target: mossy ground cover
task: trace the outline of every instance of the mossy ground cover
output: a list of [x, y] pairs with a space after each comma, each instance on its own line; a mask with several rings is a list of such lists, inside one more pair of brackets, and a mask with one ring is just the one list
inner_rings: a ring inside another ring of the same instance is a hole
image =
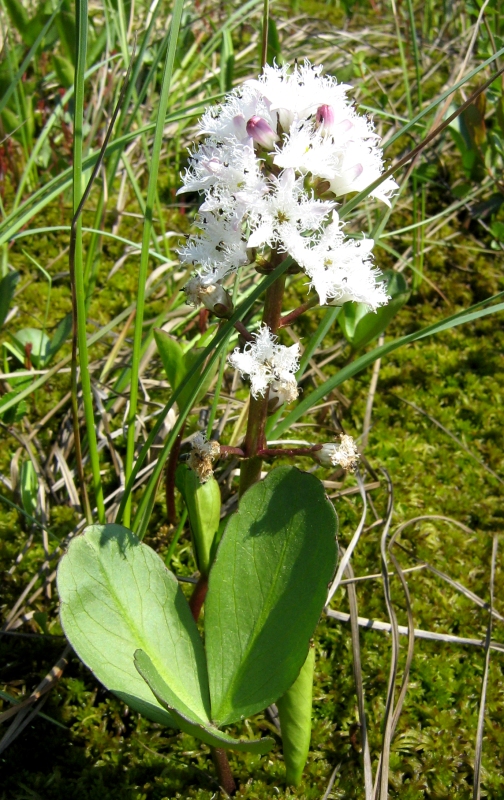
[[[504, 331], [499, 317], [490, 317], [396, 351], [382, 362], [365, 456], [381, 482], [370, 494], [376, 514], [372, 511], [353, 560], [355, 575], [380, 573], [380, 539], [387, 500], [382, 467], [388, 471], [394, 492], [393, 528], [417, 516], [428, 517], [405, 530], [395, 551], [403, 568], [427, 562], [488, 602], [492, 540], [501, 531], [503, 512], [502, 416]], [[177, 798], [211, 799], [219, 794], [208, 748], [186, 734], [163, 729], [139, 717], [101, 687], [73, 655], [40, 713], [2, 755], [1, 800], [62, 800], [72, 796], [84, 800], [159, 800]], [[392, 745], [389, 796], [403, 800], [472, 798], [476, 731], [484, 666], [483, 648], [417, 639], [405, 704]], [[239, 784], [238, 796], [252, 800], [280, 797], [322, 798], [332, 773], [337, 770], [330, 798], [363, 798], [361, 739], [352, 667], [353, 658], [349, 624], [324, 618], [317, 629], [312, 746], [302, 786], [297, 790], [285, 789], [280, 740], [270, 755], [231, 754], [231, 766]], [[455, 217], [438, 232], [438, 243], [424, 256], [425, 279], [387, 330], [387, 339], [406, 334], [503, 290], [502, 254], [489, 230], [466, 217]], [[31, 607], [44, 615], [1, 639], [0, 688], [16, 699], [28, 695], [58, 659], [64, 647], [54, 595], [40, 594]], [[425, 568], [408, 574], [415, 628], [484, 640], [489, 614]], [[31, 530], [17, 511], [2, 504], [0, 508], [0, 562], [3, 572], [2, 603], [7, 611], [43, 562], [44, 550], [39, 534], [13, 574], [9, 573]], [[361, 629], [362, 667], [373, 766], [380, 751], [390, 659], [390, 636], [386, 631]], [[485, 715], [482, 796], [496, 800], [504, 796], [502, 715], [504, 707], [503, 654], [491, 652]], [[136, 263], [129, 261], [109, 279], [110, 269], [123, 252], [119, 243], [107, 240], [102, 250], [96, 293], [89, 308], [90, 330], [104, 324], [135, 300]], [[15, 326], [39, 326], [48, 286], [18, 248], [12, 248], [11, 264], [22, 272], [23, 287]], [[361, 436], [371, 374], [369, 369], [340, 387], [349, 404], [335, 404], [334, 412], [348, 433]], [[437, 151], [440, 183], [429, 194], [428, 213], [435, 214], [453, 199], [445, 185], [459, 181], [463, 170], [451, 143]], [[339, 9], [311, 2], [303, 9], [326, 30], [336, 23], [355, 33], [374, 23], [367, 8], [359, 7], [351, 20]], [[29, 420], [34, 425], [69, 391], [69, 375], [61, 373], [29, 400]], [[357, 584], [359, 614], [368, 619], [388, 620], [380, 578]], [[70, 310], [70, 294], [62, 260], [54, 262], [50, 329]], [[357, 493], [337, 497], [341, 545], [347, 545], [359, 521], [362, 505]], [[166, 510], [161, 490], [146, 540], [165, 557], [173, 531], [166, 523]], [[77, 515], [67, 503], [51, 505], [50, 530], [58, 542], [75, 527]], [[45, 235], [33, 240], [29, 253], [44, 264], [60, 255], [69, 238]], [[171, 566], [182, 576], [195, 571], [187, 530], [176, 548]], [[7, 475], [19, 442], [7, 425], [1, 430], [0, 473]], [[230, 732], [251, 737], [276, 732], [267, 715], [261, 714]], [[332, 420], [322, 410], [308, 421], [317, 428], [296, 429], [296, 435], [326, 435]], [[385, 61], [398, 72], [397, 53], [382, 49], [379, 59], [372, 47], [366, 58], [370, 69]], [[392, 593], [399, 624], [407, 623], [404, 599], [397, 579], [392, 578]], [[37, 224], [61, 224], [61, 204], [47, 206]], [[495, 608], [503, 614], [501, 557], [498, 553], [495, 580]], [[40, 448], [49, 448], [63, 413], [39, 433]], [[397, 229], [411, 222], [411, 208], [406, 202], [391, 219]], [[168, 161], [163, 166], [168, 202], [173, 202], [173, 172]], [[164, 298], [160, 295], [148, 305], [147, 319], [162, 313]], [[331, 607], [348, 613], [346, 593], [340, 588]], [[133, 240], [141, 238], [139, 221], [130, 221], [123, 230]], [[187, 230], [189, 219], [174, 215], [168, 221], [174, 230]], [[391, 240], [394, 248], [401, 253], [412, 243], [408, 235]], [[436, 91], [445, 74], [437, 71], [423, 90]], [[377, 260], [384, 269], [395, 265], [391, 253], [381, 251]], [[352, 54], [351, 77], [365, 71], [365, 63]], [[340, 339], [337, 326], [323, 343], [328, 348]], [[328, 375], [345, 362], [349, 348], [327, 370]], [[299, 325], [299, 335], [309, 335], [314, 319]], [[95, 358], [107, 356], [109, 340], [94, 351]], [[113, 487], [112, 463], [104, 461], [106, 479]], [[501, 642], [502, 623], [496, 620], [492, 638]], [[161, 363], [154, 358], [149, 375], [160, 376]], [[355, 480], [349, 477], [342, 489], [355, 488]], [[6, 490], [5, 497], [17, 503], [19, 498]], [[153, 390], [153, 399], [162, 399], [162, 390]], [[402, 92], [396, 87], [392, 97], [398, 102]], [[319, 470], [320, 477], [342, 479]]]

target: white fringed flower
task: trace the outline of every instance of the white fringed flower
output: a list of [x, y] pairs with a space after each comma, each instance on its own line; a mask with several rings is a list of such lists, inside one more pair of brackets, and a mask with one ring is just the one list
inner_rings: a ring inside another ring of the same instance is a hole
[[237, 267], [248, 264], [247, 245], [242, 235], [240, 225], [235, 221], [214, 213], [208, 212], [198, 216], [197, 224], [201, 229], [201, 233], [190, 237], [186, 243], [179, 251], [181, 262], [195, 266], [200, 265], [198, 272], [202, 285], [213, 285], [222, 280], [230, 273], [236, 271]]
[[387, 303], [388, 297], [384, 283], [379, 282], [380, 273], [373, 265], [371, 252], [374, 242], [366, 239], [345, 239], [338, 216], [334, 211], [332, 220], [319, 237], [315, 239], [297, 236], [293, 231], [290, 250], [294, 258], [310, 278], [310, 285], [318, 293], [321, 305], [328, 304], [341, 305], [345, 302], [352, 301], [365, 303], [373, 310]]
[[270, 184], [272, 189], [268, 195], [263, 197], [259, 203], [251, 205], [250, 215], [252, 232], [247, 242], [248, 248], [255, 248], [265, 245], [279, 247], [283, 252], [288, 252], [293, 229], [300, 234], [306, 231], [312, 231], [320, 228], [324, 220], [335, 206], [333, 202], [316, 200], [308, 195], [304, 190], [302, 177], [296, 179], [294, 169], [285, 169], [278, 178], [272, 177]]
[[253, 397], [264, 396], [270, 385], [274, 392], [282, 391], [282, 402], [290, 402], [297, 397], [298, 392], [295, 374], [299, 365], [299, 347], [297, 343], [289, 347], [284, 346], [277, 343], [277, 338], [265, 324], [254, 335], [254, 341], [246, 344], [242, 352], [237, 347], [229, 357], [229, 363], [235, 368], [239, 370], [243, 377], [249, 376]]
[[[199, 128], [208, 137], [191, 155], [180, 192], [197, 191], [205, 193], [196, 225], [201, 229], [179, 251], [182, 264], [193, 265], [197, 272], [197, 284], [186, 287], [187, 296], [197, 299], [199, 287], [215, 286], [238, 267], [249, 263], [247, 248], [256, 250], [257, 257], [268, 261], [271, 249], [291, 256], [310, 278], [310, 285], [319, 295], [321, 304], [353, 300], [365, 303], [374, 309], [387, 302], [387, 295], [372, 262], [372, 241], [346, 239], [336, 214], [334, 198], [364, 189], [383, 173], [383, 162], [379, 139], [369, 118], [359, 114], [347, 97], [348, 86], [337, 83], [335, 78], [322, 75], [322, 68], [306, 61], [300, 65], [266, 66], [260, 78], [246, 82], [241, 88], [230, 93], [222, 104], [205, 112]], [[390, 177], [370, 194], [388, 204], [397, 186]], [[316, 199], [309, 186], [317, 187], [327, 200]], [[199, 299], [207, 297], [204, 290]]]
[[201, 119], [199, 125], [201, 133], [213, 136], [221, 142], [232, 141], [241, 144], [251, 144], [252, 139], [247, 130], [247, 123], [253, 117], [258, 117], [264, 119], [272, 130], [277, 130], [277, 114], [271, 111], [269, 102], [250, 84], [253, 82], [246, 82], [243, 86], [228, 94], [224, 103], [207, 110]]
[[295, 64], [292, 69], [287, 65], [280, 66], [276, 65], [272, 66], [266, 65], [262, 74], [258, 80], [246, 81], [245, 86], [252, 87], [267, 101], [269, 109], [278, 113], [280, 123], [284, 131], [288, 131], [293, 121], [306, 119], [315, 114], [319, 106], [325, 104], [338, 107], [342, 104], [349, 104], [345, 97], [346, 90], [352, 87], [342, 84], [338, 84], [335, 78], [328, 76], [322, 76], [322, 66], [311, 65], [306, 59], [302, 65]]
[[359, 454], [354, 440], [350, 435], [341, 435], [339, 444], [329, 443], [323, 445], [321, 449], [313, 453], [313, 458], [319, 462], [322, 466], [329, 467], [341, 466], [344, 470], [353, 471], [355, 468], [359, 458]]

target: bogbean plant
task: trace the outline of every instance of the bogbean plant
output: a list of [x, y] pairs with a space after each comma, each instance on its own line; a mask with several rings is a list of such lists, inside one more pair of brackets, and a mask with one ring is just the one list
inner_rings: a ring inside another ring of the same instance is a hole
[[[227, 748], [264, 754], [275, 744], [272, 737], [238, 739], [221, 729], [277, 703], [288, 783], [298, 785], [309, 751], [314, 654], [311, 641], [337, 565], [337, 515], [316, 475], [282, 463], [262, 476], [265, 462], [308, 456], [323, 467], [353, 469], [359, 456], [352, 437], [301, 448], [269, 447], [265, 436], [268, 415], [297, 400], [300, 344], [283, 345], [279, 331], [316, 306], [358, 303], [371, 312], [388, 304], [387, 284], [372, 262], [373, 241], [355, 232], [348, 237], [337, 211], [339, 197], [365, 189], [383, 173], [382, 152], [371, 120], [359, 114], [347, 96], [349, 89], [307, 62], [292, 66], [266, 66], [258, 79], [249, 81], [204, 115], [199, 124], [203, 142], [192, 151], [181, 191], [204, 194], [197, 218], [198, 233], [190, 237], [180, 251], [181, 263], [194, 271], [185, 288], [187, 303], [204, 306], [226, 326], [235, 325], [241, 339], [227, 360], [251, 386], [246, 433], [241, 447], [223, 445], [202, 431], [193, 436], [189, 461], [176, 465], [176, 448], [168, 464], [187, 509], [199, 578], [189, 603], [159, 556], [130, 530], [118, 524], [93, 525], [72, 542], [58, 569], [62, 627], [77, 653], [102, 683], [132, 708], [160, 724], [183, 730], [211, 746], [221, 785], [230, 793], [234, 787], [225, 752]], [[186, 407], [208, 389], [191, 367], [196, 357], [160, 330], [156, 338], [172, 387], [178, 390], [179, 407]], [[250, 271], [275, 276], [264, 294], [261, 322], [252, 330], [235, 318], [230, 286]], [[212, 471], [217, 459], [240, 459], [239, 508], [222, 521], [220, 487]], [[283, 315], [286, 275], [297, 275], [308, 285], [309, 297], [299, 308]], [[397, 185], [387, 177], [372, 194], [386, 204]], [[197, 624], [203, 606], [204, 644]]]

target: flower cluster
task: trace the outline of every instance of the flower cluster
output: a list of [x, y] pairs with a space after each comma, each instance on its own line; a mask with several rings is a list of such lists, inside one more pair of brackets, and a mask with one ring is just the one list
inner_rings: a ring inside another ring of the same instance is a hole
[[289, 347], [284, 346], [277, 343], [277, 338], [265, 324], [254, 335], [254, 341], [246, 344], [242, 353], [237, 347], [229, 357], [230, 364], [250, 379], [251, 392], [254, 397], [263, 396], [269, 388], [269, 401], [275, 407], [285, 402], [292, 402], [298, 395], [298, 390], [295, 375], [299, 365], [299, 345], [295, 344]]
[[[381, 175], [383, 166], [379, 140], [369, 119], [358, 114], [346, 95], [349, 87], [321, 74], [321, 68], [306, 62], [289, 70], [288, 66], [266, 66], [259, 79], [249, 81], [229, 95], [224, 103], [207, 111], [200, 121], [200, 132], [207, 137], [192, 154], [180, 192], [204, 192], [204, 198], [197, 220], [199, 233], [189, 238], [180, 251], [181, 263], [193, 266], [197, 272], [186, 287], [188, 303], [202, 303], [223, 317], [230, 305], [222, 302], [221, 289], [224, 278], [255, 259], [267, 264], [272, 250], [290, 255], [309, 277], [310, 286], [318, 293], [321, 304], [360, 301], [375, 309], [388, 301], [386, 291], [372, 262], [372, 240], [346, 238], [337, 213], [335, 199], [345, 194], [362, 190]], [[387, 203], [397, 184], [389, 177], [371, 194]]]

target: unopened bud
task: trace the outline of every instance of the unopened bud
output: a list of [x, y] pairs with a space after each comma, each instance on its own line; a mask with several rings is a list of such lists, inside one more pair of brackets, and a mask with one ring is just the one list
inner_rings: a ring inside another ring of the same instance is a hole
[[341, 137], [353, 128], [354, 126], [353, 122], [349, 119], [343, 119], [336, 123], [336, 119], [333, 107], [329, 105], [323, 104], [317, 110], [316, 117], [316, 121], [319, 128], [323, 133], [331, 134], [336, 137]]
[[316, 116], [316, 121], [319, 126], [325, 131], [330, 131], [334, 125], [335, 119], [334, 109], [330, 105], [324, 104], [317, 109]]
[[187, 301], [190, 305], [197, 305], [201, 303], [210, 311], [220, 318], [229, 316], [233, 310], [233, 304], [230, 294], [218, 283], [212, 284], [207, 286], [203, 285], [200, 278], [196, 276], [189, 281], [184, 288], [184, 292], [186, 293]]
[[248, 121], [246, 127], [247, 134], [258, 144], [265, 149], [271, 150], [279, 138], [275, 131], [271, 127], [264, 119], [258, 116], [253, 116]]
[[313, 452], [312, 456], [321, 466], [328, 467], [340, 466], [344, 469], [350, 471], [354, 470], [358, 462], [359, 456], [354, 439], [348, 435], [342, 435], [339, 444], [329, 443], [323, 444], [319, 450]]

